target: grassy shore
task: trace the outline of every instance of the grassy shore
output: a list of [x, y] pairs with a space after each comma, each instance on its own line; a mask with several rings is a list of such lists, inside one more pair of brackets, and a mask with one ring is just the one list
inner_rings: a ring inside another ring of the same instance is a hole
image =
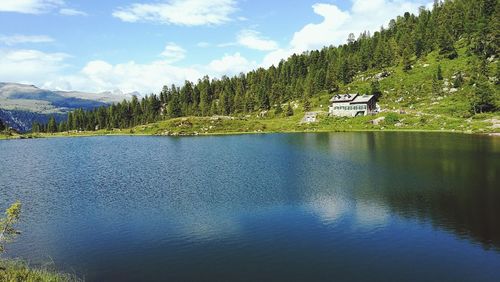
[[64, 274], [53, 271], [46, 268], [31, 268], [28, 264], [23, 261], [19, 260], [8, 260], [0, 259], [0, 281], [37, 281], [44, 282], [48, 281], [52, 282], [81, 281], [74, 275]]
[[97, 131], [64, 132], [51, 134], [29, 134], [18, 137], [21, 138], [97, 136], [110, 135], [134, 135], [157, 136], [186, 136], [267, 133], [316, 132], [374, 131], [415, 131], [438, 132], [451, 132], [475, 134], [481, 134], [500, 133], [500, 126], [494, 121], [500, 121], [500, 117], [492, 114], [475, 116], [467, 119], [447, 116], [416, 113], [401, 114], [389, 112], [373, 116], [350, 118], [329, 117], [326, 113], [319, 113], [317, 122], [311, 123], [300, 123], [304, 113], [297, 110], [296, 115], [289, 117], [277, 117], [269, 116], [260, 118], [255, 115], [234, 117], [223, 116], [205, 117], [188, 117], [165, 120], [149, 124], [126, 129], [101, 130]]

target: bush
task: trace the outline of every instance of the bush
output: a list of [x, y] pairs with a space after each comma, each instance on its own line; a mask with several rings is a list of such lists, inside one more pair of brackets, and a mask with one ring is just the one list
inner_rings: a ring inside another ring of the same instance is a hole
[[80, 279], [73, 275], [58, 273], [52, 270], [44, 268], [34, 269], [36, 268], [30, 268], [24, 261], [16, 260], [0, 260], [0, 281], [39, 281], [43, 282], [48, 281], [54, 281], [59, 282], [68, 281], [81, 281]]
[[394, 113], [388, 113], [385, 118], [384, 122], [388, 124], [394, 124], [398, 122], [399, 122], [399, 118], [398, 114]]

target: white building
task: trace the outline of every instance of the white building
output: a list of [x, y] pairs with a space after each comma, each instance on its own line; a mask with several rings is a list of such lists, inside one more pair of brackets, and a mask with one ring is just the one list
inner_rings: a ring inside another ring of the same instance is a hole
[[346, 116], [348, 117], [363, 116], [376, 113], [377, 109], [376, 100], [374, 95], [345, 94], [336, 94], [330, 101], [329, 114], [333, 116]]

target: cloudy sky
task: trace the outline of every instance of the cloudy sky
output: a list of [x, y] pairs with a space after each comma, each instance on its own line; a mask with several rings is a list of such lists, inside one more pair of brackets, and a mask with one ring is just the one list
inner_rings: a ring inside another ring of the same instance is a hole
[[267, 67], [292, 54], [318, 48], [327, 45], [344, 43], [350, 32], [358, 34], [364, 30], [376, 31], [391, 19], [407, 11], [416, 12], [419, 6], [428, 5], [428, 0], [292, 0], [76, 0], [0, 0], [0, 82], [28, 83], [50, 89], [98, 92], [118, 89], [124, 92], [138, 91], [143, 94], [159, 91], [164, 84], [181, 83], [186, 79], [194, 81], [206, 74], [211, 76], [232, 75], [259, 67]]

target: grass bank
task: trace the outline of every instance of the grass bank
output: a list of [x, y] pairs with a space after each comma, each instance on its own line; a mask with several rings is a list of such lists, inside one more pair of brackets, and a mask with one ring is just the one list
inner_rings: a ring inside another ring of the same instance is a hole
[[33, 268], [29, 266], [26, 262], [19, 260], [10, 260], [0, 259], [0, 281], [37, 281], [44, 282], [48, 281], [53, 282], [82, 281], [74, 275], [59, 273], [55, 271], [45, 268]]
[[224, 116], [204, 117], [188, 117], [165, 120], [149, 124], [126, 129], [120, 129], [78, 132], [74, 131], [49, 134], [29, 134], [20, 137], [23, 138], [95, 136], [110, 135], [180, 136], [213, 135], [238, 134], [265, 133], [306, 132], [334, 132], [357, 131], [417, 131], [440, 132], [450, 132], [478, 134], [500, 133], [500, 117], [491, 114], [468, 118], [464, 118], [435, 114], [409, 113], [402, 114], [391, 112], [382, 113], [378, 115], [352, 118], [329, 117], [326, 113], [320, 113], [317, 118], [317, 122], [311, 123], [300, 123], [304, 113], [297, 110], [296, 115], [289, 117], [275, 117], [271, 116], [260, 118], [255, 115], [235, 117]]

